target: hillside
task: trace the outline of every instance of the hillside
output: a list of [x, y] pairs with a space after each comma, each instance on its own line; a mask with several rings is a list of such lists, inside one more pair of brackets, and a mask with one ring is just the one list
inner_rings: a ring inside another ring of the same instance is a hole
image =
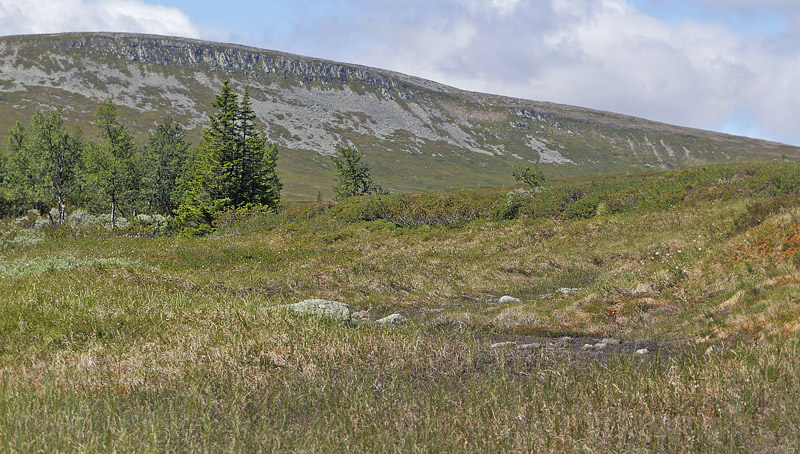
[[140, 138], [161, 118], [170, 114], [190, 129], [195, 140], [204, 124], [211, 100], [224, 79], [231, 78], [237, 88], [249, 86], [257, 115], [267, 129], [269, 137], [283, 147], [279, 165], [287, 199], [310, 199], [319, 191], [328, 196], [334, 178], [328, 158], [340, 144], [354, 144], [364, 151], [373, 167], [376, 181], [394, 191], [427, 191], [468, 184], [511, 184], [511, 166], [527, 162], [541, 162], [550, 176], [677, 168], [709, 163], [748, 160], [797, 160], [800, 152], [796, 147], [673, 126], [616, 114], [575, 107], [468, 92], [418, 78], [379, 69], [321, 60], [242, 46], [168, 37], [125, 34], [82, 33], [0, 37], [0, 137], [17, 121], [27, 121], [36, 109], [64, 106], [67, 121], [87, 126], [99, 101], [112, 97], [122, 107], [121, 114]]
[[[34, 215], [0, 221], [0, 448], [8, 451], [251, 452], [794, 452], [800, 444], [800, 304], [800, 164], [747, 163], [624, 176], [580, 176], [550, 183], [540, 191], [469, 188], [434, 193], [360, 197], [341, 202], [291, 202], [283, 212], [231, 212], [219, 218], [217, 233], [190, 239], [161, 234], [142, 222], [114, 232], [101, 228], [87, 212], [72, 211], [69, 225], [53, 229]], [[313, 297], [349, 304], [348, 322], [298, 314], [284, 307]], [[384, 326], [376, 321], [396, 312], [406, 321]]]

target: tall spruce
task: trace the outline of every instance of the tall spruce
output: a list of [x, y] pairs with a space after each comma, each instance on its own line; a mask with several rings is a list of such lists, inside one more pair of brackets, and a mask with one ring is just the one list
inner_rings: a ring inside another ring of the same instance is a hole
[[135, 201], [138, 196], [138, 185], [136, 155], [136, 148], [131, 133], [118, 119], [116, 108], [111, 100], [107, 100], [100, 105], [95, 115], [95, 126], [99, 129], [100, 143], [90, 143], [85, 154], [86, 177], [89, 183], [96, 191], [96, 195], [101, 203], [111, 204], [111, 225], [112, 229], [116, 227], [116, 214], [118, 210], [124, 214], [124, 207], [133, 207]]
[[159, 123], [150, 135], [142, 153], [142, 177], [141, 194], [148, 211], [165, 214], [169, 214], [180, 205], [184, 196], [180, 183], [189, 154], [189, 146], [185, 139], [185, 129], [168, 116], [163, 122]]
[[184, 201], [176, 211], [178, 223], [183, 226], [184, 234], [203, 234], [213, 230], [212, 225], [216, 212], [229, 207], [244, 207], [250, 205], [262, 205], [276, 210], [280, 201], [281, 184], [275, 170], [278, 151], [274, 144], [267, 145], [264, 135], [258, 130], [249, 94], [245, 89], [241, 103], [230, 85], [230, 81], [225, 81], [212, 105], [216, 110], [209, 118], [209, 125], [203, 131], [203, 141], [199, 148], [199, 154], [195, 162], [193, 177], [189, 182]]
[[50, 205], [54, 202], [59, 210], [57, 220], [50, 216], [51, 224], [64, 223], [66, 219], [66, 203], [78, 186], [77, 176], [82, 150], [80, 132], [70, 133], [65, 129], [60, 107], [47, 113], [38, 112], [33, 116], [28, 132], [19, 123], [10, 131], [9, 146], [11, 153], [11, 185], [17, 197], [26, 202], [35, 205], [48, 214]]

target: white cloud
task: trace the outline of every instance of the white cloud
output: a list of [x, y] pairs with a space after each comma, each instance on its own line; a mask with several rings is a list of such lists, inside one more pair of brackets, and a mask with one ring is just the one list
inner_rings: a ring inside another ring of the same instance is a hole
[[185, 13], [176, 8], [148, 4], [138, 0], [101, 0], [97, 1], [79, 0], [0, 0], [0, 29], [4, 35], [77, 31], [107, 31], [147, 33], [193, 37], [199, 37], [201, 33]]
[[[705, 129], [720, 130], [741, 124], [733, 132], [747, 133], [758, 130], [765, 137], [791, 143], [800, 143], [800, 128], [795, 120], [800, 116], [800, 78], [800, 56], [795, 47], [773, 37], [748, 38], [720, 24], [689, 20], [664, 22], [642, 12], [624, 0], [443, 0], [431, 3], [407, 0], [400, 7], [416, 13], [400, 15], [394, 9], [367, 10], [361, 22], [349, 28], [359, 31], [350, 40], [359, 42], [357, 49], [339, 46], [313, 52], [332, 58], [363, 63], [421, 76], [467, 89], [596, 108], [639, 116], [659, 121]], [[743, 0], [706, 0], [743, 6], [754, 2]], [[346, 28], [339, 28], [339, 43], [348, 41]], [[350, 0], [363, 6], [369, 0]], [[771, 1], [773, 5], [789, 4], [778, 0]]]

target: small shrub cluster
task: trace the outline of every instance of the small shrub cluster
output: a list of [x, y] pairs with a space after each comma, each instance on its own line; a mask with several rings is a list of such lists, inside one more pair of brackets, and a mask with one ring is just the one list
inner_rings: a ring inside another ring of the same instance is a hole
[[769, 216], [783, 209], [787, 208], [800, 206], [800, 194], [782, 194], [774, 196], [766, 200], [757, 201], [750, 203], [742, 214], [734, 220], [734, 232], [738, 233], [760, 225]]
[[466, 193], [436, 193], [432, 194], [376, 195], [349, 199], [331, 207], [333, 216], [349, 222], [384, 220], [400, 227], [429, 226], [452, 226], [478, 219], [488, 219], [494, 214], [498, 196], [494, 194]]
[[[710, 200], [721, 201], [744, 197], [764, 196], [777, 198], [773, 201], [754, 204], [740, 222], [742, 227], [753, 226], [754, 219], [764, 219], [764, 211], [768, 213], [788, 204], [794, 204], [800, 190], [800, 166], [792, 164], [751, 163], [708, 166], [660, 173], [582, 177], [565, 181], [553, 181], [542, 187], [520, 188], [504, 193], [494, 190], [467, 190], [456, 192], [425, 194], [376, 194], [349, 198], [342, 201], [294, 204], [285, 211], [286, 217], [307, 219], [322, 215], [330, 215], [347, 223], [382, 220], [400, 227], [429, 226], [455, 226], [477, 219], [510, 220], [522, 217], [530, 219], [551, 218], [566, 220], [590, 219], [596, 216], [664, 210], [681, 203], [693, 203]], [[225, 214], [226, 223], [231, 223], [235, 217]]]

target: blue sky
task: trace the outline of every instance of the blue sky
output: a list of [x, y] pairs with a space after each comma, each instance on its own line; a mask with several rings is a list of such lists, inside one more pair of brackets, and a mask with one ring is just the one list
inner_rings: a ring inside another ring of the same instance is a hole
[[431, 79], [466, 89], [602, 109], [680, 125], [769, 139], [800, 145], [800, 76], [800, 0], [309, 0], [305, 1], [73, 0], [0, 0], [0, 29], [6, 34], [76, 31], [123, 31], [166, 34], [245, 44], [323, 58], [384, 68]]

